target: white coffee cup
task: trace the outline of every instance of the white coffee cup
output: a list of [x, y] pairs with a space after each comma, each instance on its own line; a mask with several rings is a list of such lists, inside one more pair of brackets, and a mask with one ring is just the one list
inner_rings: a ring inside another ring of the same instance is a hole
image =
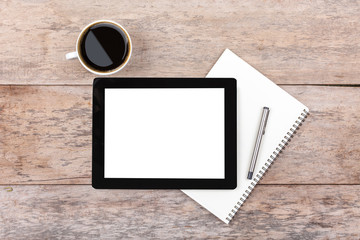
[[[123, 27], [119, 24], [113, 21], [109, 20], [99, 20], [91, 23], [84, 28], [80, 33], [77, 39], [76, 46], [76, 50], [75, 52], [71, 52], [66, 54], [66, 58], [67, 60], [72, 59], [79, 59], [80, 62], [84, 68], [93, 73], [99, 75], [108, 75], [113, 74], [119, 71], [124, 68], [129, 61], [132, 53], [132, 44], [130, 36], [124, 27]], [[127, 50], [128, 48], [127, 53], [125, 59], [120, 65], [113, 69], [106, 70], [102, 70], [96, 69], [84, 60], [84, 57], [81, 52], [80, 46], [83, 40], [84, 35], [87, 33], [90, 28], [94, 26], [102, 23], [109, 24], [115, 27], [119, 30], [125, 34], [128, 43]]]

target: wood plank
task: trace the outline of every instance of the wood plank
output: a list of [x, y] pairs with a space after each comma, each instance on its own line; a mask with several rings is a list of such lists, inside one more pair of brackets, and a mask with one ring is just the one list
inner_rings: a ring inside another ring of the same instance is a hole
[[196, 1], [174, 1], [160, 0], [155, 2], [138, 0], [119, 2], [115, 0], [100, 1], [96, 0], [60, 1], [42, 0], [40, 5], [38, 0], [21, 1], [17, 0], [0, 1], [0, 57], [0, 84], [90, 84], [94, 76], [83, 69], [78, 61], [66, 61], [64, 54], [74, 50], [77, 37], [81, 29], [94, 20], [107, 18], [117, 21], [127, 28], [133, 40], [134, 49], [133, 56], [128, 66], [115, 76], [175, 76], [204, 77], [225, 48], [229, 48], [277, 83], [296, 84], [358, 84], [360, 72], [359, 64], [360, 14], [360, 6], [355, 0], [328, 1], [321, 0], [309, 1], [223, 1], [219, 0], [211, 1], [202, 0]]
[[360, 158], [360, 126], [357, 125], [360, 118], [360, 88], [336, 87], [287, 86], [283, 88], [303, 103], [309, 108], [311, 113], [288, 146], [279, 156], [276, 161], [268, 172], [262, 183], [273, 184], [279, 183], [332, 184], [360, 184], [360, 166], [359, 162]]
[[7, 192], [1, 188], [0, 193], [0, 221], [2, 225], [0, 229], [0, 239], [19, 239], [26, 235], [28, 239], [52, 239], [56, 238], [107, 239], [123, 238], [148, 239], [163, 239], [169, 236], [173, 238], [210, 239], [216, 238], [235, 239], [240, 237], [244, 239], [256, 238], [261, 239], [358, 239], [360, 235], [360, 186], [270, 186], [262, 185], [257, 187], [229, 225], [225, 224], [184, 194], [177, 190], [94, 190], [88, 185], [57, 185], [13, 186], [13, 192]]
[[[89, 184], [91, 175], [91, 86], [0, 86], [0, 184]], [[311, 114], [287, 148], [274, 164], [261, 183], [266, 184], [360, 184], [360, 166], [359, 162], [360, 150], [360, 128], [358, 121], [360, 114], [360, 88], [347, 87], [283, 86], [284, 89], [297, 98], [310, 108]]]
[[44, 183], [89, 183], [91, 174], [91, 116], [92, 112], [91, 105], [91, 87], [59, 87], [33, 86], [29, 87], [23, 86], [0, 86], [0, 133], [1, 137], [0, 144], [0, 170], [1, 182], [6, 184], [15, 182], [20, 183], [31, 182]]

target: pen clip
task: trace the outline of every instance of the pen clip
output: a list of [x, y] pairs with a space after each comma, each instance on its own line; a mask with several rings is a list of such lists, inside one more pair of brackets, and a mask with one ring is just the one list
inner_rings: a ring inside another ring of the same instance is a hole
[[270, 111], [268, 107], [264, 107], [264, 112], [266, 109], [265, 117], [264, 126], [263, 130], [262, 135], [265, 135], [265, 131], [267, 124], [269, 113]]

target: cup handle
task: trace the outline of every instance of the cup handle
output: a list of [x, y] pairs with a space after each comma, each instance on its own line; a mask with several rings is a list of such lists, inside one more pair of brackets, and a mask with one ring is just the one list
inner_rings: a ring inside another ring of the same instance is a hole
[[71, 53], [67, 53], [66, 56], [66, 60], [68, 60], [78, 58], [78, 56], [77, 52], [69, 52]]

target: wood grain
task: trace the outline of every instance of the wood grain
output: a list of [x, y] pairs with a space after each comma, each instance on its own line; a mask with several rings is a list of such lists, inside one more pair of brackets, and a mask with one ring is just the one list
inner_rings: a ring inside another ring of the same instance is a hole
[[263, 239], [358, 239], [360, 235], [360, 186], [258, 186], [247, 201], [236, 215], [230, 225], [225, 224], [180, 191], [176, 190], [95, 190], [87, 185], [64, 185], [18, 186], [14, 185], [12, 193], [0, 189], [0, 221], [2, 225], [0, 229], [0, 239], [22, 239], [25, 235], [30, 239], [144, 239], [161, 239], [165, 238], [178, 239], [190, 238], [195, 239], [250, 239], [254, 238]]
[[[360, 239], [360, 125], [360, 90], [359, 86], [360, 67], [360, 3], [350, 0], [279, 1], [223, 0], [168, 1], [64, 0], [60, 1], [42, 0], [1, 0], [0, 8], [0, 239], [160, 239], [349, 239]], [[85, 25], [97, 19], [111, 19], [123, 25], [131, 35], [134, 47], [133, 56], [125, 69], [113, 76], [122, 77], [204, 77], [225, 49], [229, 48], [276, 83], [283, 84], [283, 88], [310, 108], [311, 115], [236, 215], [230, 225], [226, 225], [178, 190], [95, 190], [90, 187], [91, 165], [91, 84], [95, 75], [88, 73], [77, 60], [65, 61], [65, 53], [73, 51], [78, 34]], [[350, 87], [313, 86], [328, 84]]]
[[[91, 86], [0, 86], [0, 132], [1, 136], [0, 145], [0, 184], [89, 184], [91, 175]], [[360, 88], [347, 87], [305, 86], [283, 86], [284, 89], [297, 98], [310, 108], [311, 114], [287, 148], [275, 163], [261, 183], [266, 184], [360, 184], [360, 166], [359, 162], [360, 150], [360, 128], [358, 122], [360, 115]]]
[[29, 87], [23, 86], [1, 86], [0, 91], [0, 132], [1, 136], [0, 145], [0, 168], [1, 182], [7, 183], [11, 182], [64, 183], [90, 183], [91, 163], [91, 87], [59, 87], [33, 86]]
[[204, 77], [226, 47], [228, 47], [275, 82], [285, 84], [358, 84], [360, 72], [359, 42], [360, 36], [360, 6], [357, 1], [346, 0], [284, 1], [223, 1], [219, 0], [213, 1], [202, 0], [192, 1], [169, 1], [165, 0], [151, 1], [81, 0], [76, 1], [66, 0], [61, 1], [41, 0], [8, 0], [0, 2], [0, 84], [90, 84], [95, 76], [84, 70], [78, 61], [66, 61], [64, 54], [74, 50], [77, 37], [82, 28], [92, 21], [100, 19], [112, 19], [125, 26], [132, 37], [134, 48], [133, 56], [128, 66], [114, 76], [151, 76]]

